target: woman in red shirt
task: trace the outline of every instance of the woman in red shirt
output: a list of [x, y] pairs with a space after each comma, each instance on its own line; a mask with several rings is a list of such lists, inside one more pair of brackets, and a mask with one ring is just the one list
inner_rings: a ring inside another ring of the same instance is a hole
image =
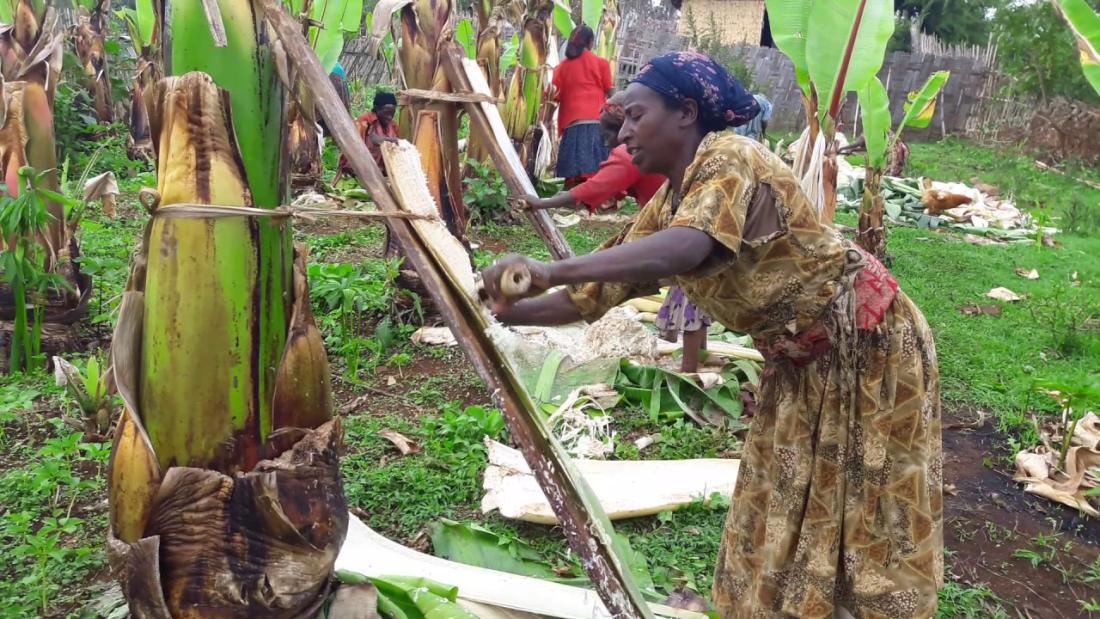
[[566, 186], [571, 187], [596, 172], [602, 162], [607, 159], [608, 151], [601, 136], [599, 125], [600, 111], [613, 87], [609, 62], [589, 51], [594, 43], [594, 34], [591, 28], [582, 25], [574, 30], [567, 44], [566, 58], [554, 71], [552, 83], [556, 98], [559, 102], [558, 123], [561, 140], [559, 147], [556, 175], [566, 179]]
[[[376, 92], [372, 105], [372, 110], [361, 115], [356, 120], [356, 125], [361, 137], [382, 173], [386, 174], [385, 167], [380, 147], [383, 142], [398, 142], [398, 129], [395, 118], [397, 100], [393, 93], [380, 90]], [[345, 171], [350, 171], [346, 158], [341, 155], [336, 176], [333, 180], [333, 184], [341, 179]]]

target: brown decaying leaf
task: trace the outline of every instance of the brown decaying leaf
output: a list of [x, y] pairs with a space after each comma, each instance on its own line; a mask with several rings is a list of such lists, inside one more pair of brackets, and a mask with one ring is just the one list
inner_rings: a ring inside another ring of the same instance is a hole
[[1019, 276], [1026, 279], [1031, 280], [1036, 280], [1040, 278], [1039, 272], [1035, 269], [1028, 269], [1023, 267], [1019, 267], [1015, 269], [1015, 273]]
[[959, 308], [961, 313], [965, 315], [980, 315], [1001, 316], [1003, 309], [1001, 305], [986, 305], [968, 304]]
[[414, 441], [403, 435], [395, 431], [386, 429], [379, 432], [379, 436], [387, 440], [393, 444], [403, 456], [418, 453], [421, 449]]

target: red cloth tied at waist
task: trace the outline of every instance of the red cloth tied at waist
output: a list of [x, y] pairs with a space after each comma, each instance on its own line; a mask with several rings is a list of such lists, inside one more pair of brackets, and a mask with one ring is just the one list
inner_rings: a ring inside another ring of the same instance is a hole
[[[881, 322], [897, 294], [898, 282], [879, 260], [861, 248], [852, 245], [862, 263], [855, 275], [852, 286], [856, 304], [855, 313], [856, 329], [867, 331], [875, 329]], [[754, 344], [766, 360], [784, 357], [800, 367], [807, 365], [831, 350], [832, 344], [824, 317], [812, 326], [800, 333], [791, 336], [777, 338], [769, 342], [754, 340]], [[832, 307], [825, 312], [838, 311]]]

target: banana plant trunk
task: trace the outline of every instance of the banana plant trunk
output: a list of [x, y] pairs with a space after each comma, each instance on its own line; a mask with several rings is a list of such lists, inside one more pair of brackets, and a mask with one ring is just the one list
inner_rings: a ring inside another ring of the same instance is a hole
[[608, 61], [611, 69], [612, 84], [616, 83], [618, 66], [617, 57], [618, 46], [617, 41], [618, 29], [620, 21], [620, 13], [617, 0], [605, 0], [596, 45], [596, 55]]
[[[477, 63], [489, 84], [492, 95], [499, 98], [501, 85], [500, 66], [501, 51], [500, 42], [500, 35], [504, 22], [500, 8], [491, 0], [475, 0], [474, 6], [477, 17], [478, 31], [476, 42], [476, 57]], [[489, 161], [490, 154], [479, 133], [471, 132], [467, 142], [466, 155], [468, 159], [482, 162]], [[473, 172], [468, 169], [464, 171], [464, 177], [470, 176]]]
[[74, 47], [84, 75], [81, 81], [93, 100], [96, 119], [102, 124], [113, 123], [113, 114], [110, 82], [107, 71], [107, 55], [105, 49], [105, 38], [109, 29], [108, 16], [110, 8], [110, 0], [100, 0], [91, 12], [83, 8], [79, 10], [76, 23], [73, 28]]
[[[449, 230], [458, 238], [465, 239], [469, 216], [462, 195], [462, 175], [458, 137], [460, 104], [453, 102], [409, 97], [401, 120], [402, 134], [415, 144], [421, 155], [423, 167], [427, 173], [430, 191]], [[451, 0], [414, 0], [401, 9], [399, 63], [406, 88], [441, 93], [454, 92], [440, 64], [440, 53], [459, 46], [453, 40], [455, 1]]]
[[881, 192], [881, 185], [882, 171], [867, 165], [856, 240], [860, 246], [880, 260], [884, 260], [886, 256], [886, 232], [884, 220], [885, 212], [885, 200]]
[[530, 171], [533, 165], [538, 146], [540, 114], [543, 110], [544, 93], [549, 83], [546, 77], [553, 3], [542, 0], [531, 0], [523, 26], [516, 66], [507, 89], [502, 115], [507, 131], [525, 167]]
[[[112, 346], [114, 377], [125, 408], [114, 438], [108, 474], [110, 517], [108, 555], [135, 617], [295, 617], [315, 615], [329, 596], [335, 559], [347, 529], [347, 511], [338, 464], [342, 438], [339, 420], [333, 418], [329, 368], [321, 337], [310, 310], [304, 251], [292, 249], [290, 222], [268, 210], [282, 204], [289, 174], [285, 159], [285, 92], [278, 80], [267, 28], [252, 0], [161, 0], [157, 8], [165, 77], [145, 91], [157, 165], [156, 198], [145, 201], [152, 214], [124, 294]], [[211, 22], [226, 34], [223, 46], [214, 43]]]
[[[2, 83], [3, 125], [0, 129], [0, 156], [2, 179], [7, 192], [13, 197], [19, 197], [24, 185], [19, 177], [19, 169], [27, 165], [44, 174], [37, 182], [40, 187], [55, 192], [60, 192], [56, 155], [52, 112], [46, 89], [36, 82], [19, 81]], [[54, 290], [38, 301], [44, 323], [72, 324], [85, 314], [91, 291], [91, 279], [79, 269], [79, 247], [71, 223], [66, 220], [64, 206], [46, 197], [46, 207], [51, 217], [44, 233], [36, 241], [45, 250], [44, 271], [61, 274], [69, 284], [68, 289]], [[15, 315], [15, 299], [6, 285], [0, 287], [0, 320], [12, 320]], [[14, 239], [3, 239], [4, 248], [14, 249]]]

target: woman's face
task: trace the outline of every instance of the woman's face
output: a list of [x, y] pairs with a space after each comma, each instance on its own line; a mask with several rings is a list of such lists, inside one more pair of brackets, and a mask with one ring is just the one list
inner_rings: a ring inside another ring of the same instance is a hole
[[396, 110], [395, 106], [391, 104], [385, 104], [376, 113], [378, 117], [384, 125], [388, 125], [394, 118]]
[[674, 166], [678, 164], [686, 141], [690, 139], [697, 117], [695, 103], [690, 101], [676, 109], [671, 109], [657, 92], [639, 83], [633, 83], [626, 89], [624, 105], [625, 118], [617, 140], [626, 146], [632, 157], [633, 162], [643, 173], [668, 175]]

